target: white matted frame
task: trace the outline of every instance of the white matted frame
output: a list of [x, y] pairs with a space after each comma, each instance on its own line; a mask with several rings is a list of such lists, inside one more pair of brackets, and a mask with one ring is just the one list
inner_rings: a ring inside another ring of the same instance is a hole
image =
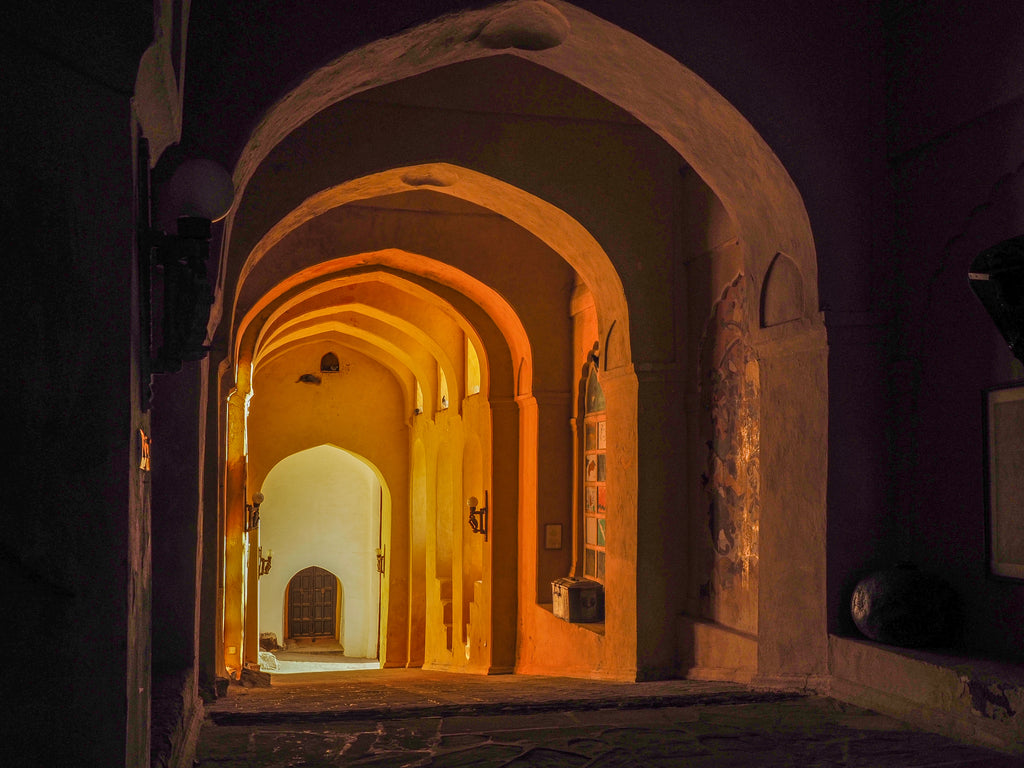
[[1024, 381], [988, 389], [985, 393], [985, 471], [986, 513], [986, 550], [989, 574], [997, 578], [1024, 581]]

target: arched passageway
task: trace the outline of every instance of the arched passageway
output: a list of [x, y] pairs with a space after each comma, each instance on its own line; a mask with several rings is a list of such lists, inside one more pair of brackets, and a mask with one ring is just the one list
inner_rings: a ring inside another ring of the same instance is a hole
[[[321, 445], [286, 457], [273, 466], [260, 485], [266, 498], [260, 509], [259, 544], [263, 558], [269, 558], [269, 571], [258, 576], [260, 637], [270, 633], [282, 645], [301, 638], [335, 641], [349, 657], [377, 658], [380, 626], [381, 579], [376, 566], [384, 518], [391, 515], [390, 495], [373, 468], [355, 456], [333, 446]], [[273, 435], [276, 428], [257, 412], [253, 414], [254, 441], [249, 454], [257, 473], [269, 451], [260, 441]], [[330, 576], [306, 572], [316, 567]], [[302, 601], [295, 601], [295, 589], [302, 591]]]
[[[735, 109], [677, 62], [577, 7], [555, 1], [458, 14], [342, 57], [313, 74], [265, 116], [236, 166], [237, 200], [228, 219], [219, 286], [220, 392], [232, 398], [227, 414], [225, 664], [243, 664], [242, 600], [246, 454], [248, 398], [259, 414], [261, 372], [282, 366], [297, 410], [289, 440], [331, 442], [368, 457], [389, 481], [394, 511], [388, 543], [385, 663], [492, 671], [558, 672], [617, 678], [657, 677], [685, 672], [782, 679], [824, 672], [824, 632], [805, 643], [805, 627], [824, 628], [824, 591], [804, 587], [824, 574], [825, 342], [817, 301], [815, 252], [801, 198], [776, 158]], [[552, 608], [552, 581], [568, 575], [590, 542], [578, 415], [579, 375], [591, 357], [606, 401], [601, 568], [589, 573], [604, 589], [605, 621], [589, 626], [565, 620]], [[378, 383], [328, 397], [335, 378], [316, 367], [326, 352]], [[484, 491], [491, 505], [487, 541], [469, 525], [465, 500]], [[507, 45], [489, 46], [486, 25], [509, 30]], [[470, 369], [481, 371], [481, 390], [468, 386]]]

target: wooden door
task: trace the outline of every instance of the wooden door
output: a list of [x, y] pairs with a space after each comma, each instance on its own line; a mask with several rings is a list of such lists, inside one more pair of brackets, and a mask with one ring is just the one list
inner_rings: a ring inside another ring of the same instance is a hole
[[325, 569], [313, 566], [301, 571], [293, 577], [289, 585], [288, 599], [289, 611], [289, 624], [288, 637], [312, 637], [335, 636], [337, 596], [337, 578]]

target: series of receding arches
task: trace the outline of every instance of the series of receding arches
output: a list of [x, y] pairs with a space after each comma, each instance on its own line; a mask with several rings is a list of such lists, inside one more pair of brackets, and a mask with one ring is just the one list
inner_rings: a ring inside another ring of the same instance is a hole
[[[254, 653], [255, 534], [244, 530], [244, 506], [280, 460], [320, 445], [338, 445], [370, 465], [390, 495], [380, 530], [387, 556], [381, 603], [381, 662], [496, 671], [559, 668], [618, 677], [655, 674], [668, 654], [659, 638], [685, 601], [686, 585], [667, 584], [685, 569], [658, 540], [681, 541], [683, 526], [663, 524], [672, 489], [671, 451], [655, 455], [645, 446], [665, 443], [683, 416], [662, 417], [682, 402], [690, 344], [682, 325], [690, 309], [718, 296], [713, 280], [696, 295], [687, 264], [724, 249], [755, 297], [743, 310], [771, 407], [762, 418], [762, 535], [772, 542], [774, 516], [787, 515], [787, 530], [807, 538], [808, 568], [824, 571], [824, 476], [807, 465], [824, 462], [824, 334], [819, 315], [813, 242], [800, 196], [782, 166], [740, 114], [695, 75], [658, 50], [572, 5], [556, 1], [516, 3], [454, 15], [344, 56], [312, 74], [264, 117], [235, 167], [236, 201], [227, 221], [217, 305], [220, 397], [229, 402], [222, 421], [225, 541], [222, 662], [239, 667]], [[571, 429], [579, 354], [598, 341], [609, 433], [609, 530], [607, 623], [604, 633], [571, 634], [573, 646], [554, 653], [568, 629], [538, 608], [552, 577], [567, 573], [575, 524]], [[679, 174], [690, 174], [715, 200], [731, 236], [724, 245], [678, 232]], [[775, 649], [796, 615], [817, 622], [824, 594], [799, 597], [785, 608], [761, 607]], [[486, 545], [463, 524], [465, 497], [491, 498], [491, 534]], [[807, 659], [769, 652], [757, 662], [776, 675], [821, 663], [819, 649], [807, 649]], [[592, 300], [595, 338], [575, 338], [571, 307], [582, 290]], [[798, 368], [821, 380], [810, 395], [781, 384]], [[549, 523], [565, 526], [564, 550], [546, 551], [539, 538]], [[813, 445], [793, 453], [780, 447], [797, 422]], [[502, 29], [513, 18], [511, 37], [478, 34], [488, 23]], [[450, 101], [473, 89], [453, 125]], [[790, 578], [780, 568], [769, 572], [773, 591]], [[325, 354], [338, 356], [338, 371], [319, 369]], [[761, 568], [775, 569], [770, 547], [762, 549]], [[779, 291], [764, 282], [770, 268]]]

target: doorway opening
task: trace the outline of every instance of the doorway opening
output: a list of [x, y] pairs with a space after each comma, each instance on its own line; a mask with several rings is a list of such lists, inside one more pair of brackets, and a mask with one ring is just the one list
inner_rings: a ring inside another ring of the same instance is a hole
[[295, 643], [325, 641], [337, 641], [343, 634], [340, 620], [343, 594], [339, 580], [328, 570], [315, 566], [310, 566], [297, 573], [289, 583], [287, 594], [287, 626], [286, 641]]
[[[262, 652], [274, 654], [275, 660], [261, 655], [261, 662], [272, 672], [318, 671], [326, 663], [333, 669], [379, 667], [380, 641], [383, 621], [381, 608], [387, 589], [383, 589], [378, 557], [388, 533], [391, 496], [372, 465], [351, 453], [331, 445], [321, 445], [292, 454], [277, 462], [261, 482], [265, 500], [261, 509], [260, 548], [274, 553], [270, 570], [259, 577], [259, 632]], [[318, 669], [308, 668], [299, 662], [317, 663]]]

